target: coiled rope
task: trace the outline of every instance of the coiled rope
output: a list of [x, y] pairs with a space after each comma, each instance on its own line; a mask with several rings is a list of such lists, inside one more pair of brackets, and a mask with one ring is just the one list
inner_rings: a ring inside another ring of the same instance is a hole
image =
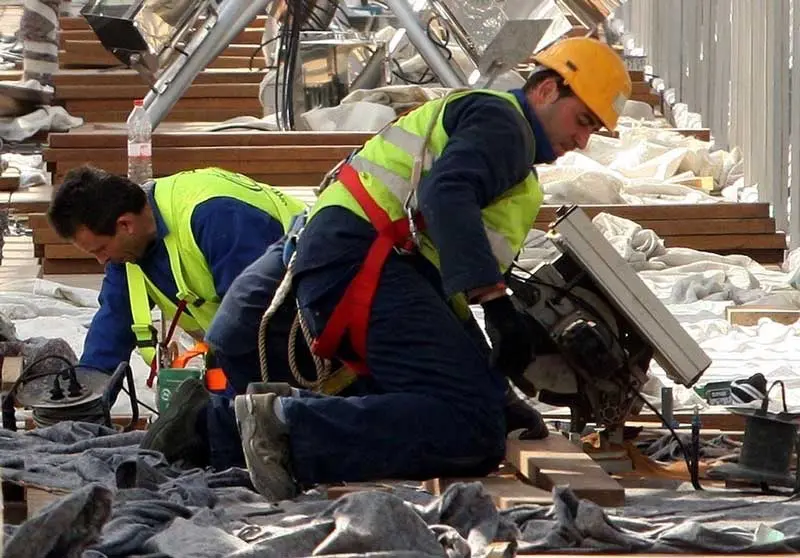
[[[300, 329], [310, 349], [313, 342], [313, 337], [298, 308], [289, 333], [288, 348], [289, 365], [293, 376], [300, 386], [319, 392], [323, 383], [332, 376], [330, 361], [323, 359], [311, 352], [316, 370], [317, 377], [314, 381], [307, 379], [300, 371], [296, 361], [296, 344], [298, 329]], [[284, 277], [279, 285], [269, 306], [263, 315], [259, 325], [258, 340], [258, 347], [262, 382], [269, 382], [269, 374], [267, 358], [267, 334], [269, 322], [292, 291], [292, 285], [295, 254], [292, 254]]]

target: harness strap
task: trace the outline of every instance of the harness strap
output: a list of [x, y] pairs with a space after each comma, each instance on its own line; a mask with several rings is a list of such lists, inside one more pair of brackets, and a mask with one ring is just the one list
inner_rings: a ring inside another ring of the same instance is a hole
[[359, 361], [346, 363], [360, 375], [367, 375], [366, 361], [367, 333], [371, 308], [379, 282], [382, 268], [394, 248], [409, 250], [413, 247], [408, 219], [404, 217], [395, 221], [391, 220], [387, 212], [380, 207], [365, 188], [357, 171], [348, 164], [344, 164], [340, 169], [337, 179], [343, 184], [359, 204], [378, 233], [359, 271], [347, 287], [343, 296], [334, 309], [322, 333], [312, 344], [312, 351], [319, 356], [329, 359], [334, 357], [346, 333], [350, 334], [350, 341]]

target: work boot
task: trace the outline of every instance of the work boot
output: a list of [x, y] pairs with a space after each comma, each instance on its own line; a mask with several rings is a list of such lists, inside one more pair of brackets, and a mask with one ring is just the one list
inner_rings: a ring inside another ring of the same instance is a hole
[[189, 378], [182, 382], [172, 397], [169, 407], [150, 427], [140, 445], [141, 449], [157, 451], [162, 453], [168, 462], [172, 463], [181, 459], [193, 466], [204, 466], [208, 459], [207, 443], [197, 430], [198, 417], [205, 409], [210, 399], [210, 395], [206, 389], [202, 380], [195, 378]]
[[246, 389], [246, 394], [251, 395], [273, 393], [280, 397], [292, 397], [293, 395], [291, 385], [283, 382], [250, 382]]
[[241, 437], [244, 456], [252, 483], [259, 493], [272, 502], [293, 498], [297, 493], [297, 487], [289, 471], [288, 427], [277, 418], [274, 407], [277, 396], [274, 392], [261, 394], [249, 394], [235, 397], [234, 406], [237, 423]]

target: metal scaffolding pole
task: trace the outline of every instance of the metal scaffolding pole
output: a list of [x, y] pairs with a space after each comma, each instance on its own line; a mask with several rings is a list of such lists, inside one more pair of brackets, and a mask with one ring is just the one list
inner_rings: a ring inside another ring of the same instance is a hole
[[396, 17], [401, 26], [406, 29], [409, 39], [433, 72], [446, 87], [455, 88], [461, 88], [466, 87], [467, 83], [461, 73], [450, 65], [437, 46], [429, 40], [417, 17], [406, 0], [384, 0]]

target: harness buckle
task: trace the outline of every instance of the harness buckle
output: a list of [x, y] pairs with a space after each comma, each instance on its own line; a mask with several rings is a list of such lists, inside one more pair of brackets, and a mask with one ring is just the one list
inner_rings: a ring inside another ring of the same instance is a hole
[[[135, 345], [137, 348], [156, 347], [158, 344], [158, 331], [152, 324], [146, 325], [136, 324], [132, 324], [131, 328], [136, 338]], [[150, 339], [148, 340], [144, 340], [145, 335], [149, 335]]]

